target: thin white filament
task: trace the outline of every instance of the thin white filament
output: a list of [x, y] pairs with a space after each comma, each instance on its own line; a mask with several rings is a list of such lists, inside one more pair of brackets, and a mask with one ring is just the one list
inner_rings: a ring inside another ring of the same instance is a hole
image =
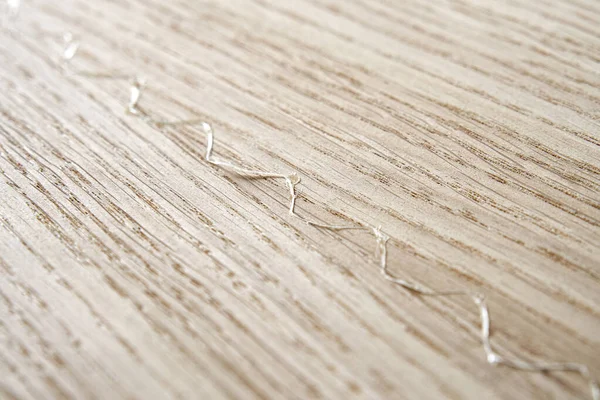
[[[246, 168], [240, 165], [213, 156], [214, 144], [214, 133], [211, 125], [201, 120], [162, 121], [151, 118], [139, 108], [139, 104], [145, 84], [143, 79], [135, 77], [130, 88], [130, 98], [127, 107], [128, 113], [142, 118], [148, 123], [157, 127], [170, 126], [195, 125], [200, 124], [207, 137], [206, 153], [204, 159], [209, 163], [246, 178], [253, 179], [264, 179], [269, 178], [284, 179], [288, 188], [290, 197], [289, 214], [302, 220], [310, 226], [331, 231], [356, 230], [368, 232], [374, 236], [377, 244], [376, 251], [379, 258], [380, 273], [388, 281], [418, 295], [427, 296], [469, 296], [477, 306], [479, 310], [481, 325], [481, 342], [488, 363], [497, 366], [503, 366], [517, 370], [535, 372], [561, 371], [578, 373], [588, 381], [591, 395], [593, 400], [600, 400], [600, 388], [587, 366], [583, 364], [570, 362], [561, 363], [547, 362], [528, 362], [518, 359], [510, 359], [502, 357], [494, 351], [491, 341], [491, 317], [486, 303], [484, 294], [462, 290], [448, 290], [438, 291], [430, 289], [418, 283], [412, 282], [395, 277], [389, 273], [387, 263], [387, 244], [390, 237], [382, 231], [380, 227], [375, 227], [359, 225], [330, 225], [311, 221], [297, 214], [295, 210], [297, 195], [296, 187], [300, 182], [300, 178], [295, 172], [288, 174]], [[72, 42], [70, 37], [63, 55], [63, 60], [70, 61], [77, 51], [79, 45]], [[89, 77], [130, 78], [130, 76], [90, 73], [81, 73]]]
[[79, 49], [80, 44], [79, 41], [75, 40], [71, 32], [67, 32], [63, 35], [64, 47], [62, 57], [63, 62], [67, 63], [71, 61], [74, 57]]
[[298, 178], [296, 174], [291, 174], [295, 177], [293, 181], [291, 176], [285, 175], [279, 173], [269, 172], [258, 170], [251, 170], [224, 160], [219, 159], [214, 157], [212, 154], [214, 146], [214, 133], [211, 126], [207, 122], [202, 122], [202, 127], [207, 136], [207, 146], [205, 158], [206, 161], [212, 164], [234, 172], [239, 175], [251, 178], [280, 178], [285, 179], [288, 183], [288, 179], [293, 188]]
[[[171, 126], [192, 125], [201, 124], [207, 138], [207, 145], [204, 159], [209, 163], [234, 173], [240, 176], [252, 179], [264, 179], [269, 178], [284, 179], [289, 189], [290, 197], [290, 203], [289, 210], [290, 214], [294, 214], [295, 203], [297, 196], [295, 187], [300, 181], [299, 176], [294, 172], [287, 175], [275, 172], [270, 172], [254, 169], [249, 169], [231, 162], [217, 158], [213, 155], [214, 145], [214, 132], [210, 124], [200, 120], [162, 121], [149, 118], [147, 121], [159, 127], [166, 126]], [[132, 97], [130, 103], [130, 107], [134, 100], [136, 105], [140, 95], [136, 96], [132, 87]]]
[[138, 108], [138, 104], [141, 98], [143, 89], [145, 86], [145, 79], [140, 77], [135, 76], [133, 80], [132, 84], [130, 88], [130, 99], [126, 111], [133, 115], [141, 115], [144, 113]]
[[218, 158], [213, 155], [214, 145], [214, 132], [211, 125], [201, 120], [189, 120], [165, 121], [154, 119], [143, 113], [138, 108], [138, 103], [141, 97], [143, 86], [136, 81], [131, 87], [130, 100], [128, 106], [129, 114], [141, 116], [145, 121], [158, 127], [171, 126], [201, 125], [207, 137], [207, 145], [204, 159], [209, 163], [219, 167], [240, 176], [251, 179], [263, 179], [272, 178], [284, 180], [289, 190], [290, 198], [290, 204], [288, 210], [291, 215], [296, 215], [294, 211], [297, 195], [295, 188], [300, 181], [299, 176], [294, 172], [288, 174], [284, 174], [254, 169], [249, 169], [225, 160]]
[[492, 365], [499, 365], [522, 371], [537, 372], [562, 371], [579, 373], [582, 377], [588, 381], [593, 400], [600, 400], [600, 388], [597, 382], [592, 376], [587, 366], [583, 364], [570, 362], [561, 363], [549, 362], [528, 362], [518, 359], [508, 359], [500, 356], [493, 349], [490, 338], [491, 324], [491, 317], [486, 303], [484, 294], [459, 290], [435, 291], [417, 284], [396, 278], [389, 274], [387, 267], [387, 243], [389, 236], [382, 232], [379, 227], [372, 230], [377, 242], [377, 249], [380, 256], [380, 269], [385, 279], [399, 285], [408, 290], [426, 296], [451, 296], [462, 295], [471, 297], [479, 309], [481, 324], [481, 339], [487, 362]]
[[131, 81], [130, 94], [130, 99], [125, 112], [135, 115], [142, 115], [143, 113], [139, 110], [137, 105], [141, 98], [142, 90], [145, 85], [145, 78], [135, 75], [113, 72], [99, 72], [75, 70], [71, 67], [71, 62], [77, 53], [80, 47], [80, 42], [76, 40], [71, 32], [65, 32], [63, 35], [64, 47], [61, 56], [61, 66], [65, 72], [69, 72], [70, 75], [74, 75], [96, 79], [125, 80]]

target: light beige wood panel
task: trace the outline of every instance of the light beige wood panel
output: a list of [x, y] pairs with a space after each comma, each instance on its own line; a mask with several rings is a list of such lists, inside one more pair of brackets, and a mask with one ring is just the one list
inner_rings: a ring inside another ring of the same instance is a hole
[[60, 1], [24, 0], [19, 17], [4, 27], [0, 44], [0, 316], [0, 388], [3, 398], [198, 398], [589, 399], [587, 383], [577, 375], [524, 373], [487, 365], [479, 336], [479, 314], [469, 298], [421, 298], [385, 281], [379, 274], [373, 236], [358, 232], [328, 232], [288, 215], [288, 192], [282, 180], [248, 180], [229, 174], [202, 160], [207, 142], [200, 128], [191, 126], [157, 129], [124, 111], [130, 93], [127, 81], [65, 74], [58, 62], [64, 31], [73, 32], [82, 45], [71, 66], [80, 71], [145, 75], [149, 84], [140, 105], [159, 119], [202, 118], [216, 129], [216, 155], [252, 167], [301, 175], [297, 213], [325, 223], [360, 221], [389, 233], [389, 264], [392, 274], [435, 288], [477, 289], [487, 293], [494, 326], [493, 341], [499, 354], [533, 360], [579, 361], [600, 374], [600, 126], [600, 3], [592, 0], [554, 1], [413, 0], [191, 1]]

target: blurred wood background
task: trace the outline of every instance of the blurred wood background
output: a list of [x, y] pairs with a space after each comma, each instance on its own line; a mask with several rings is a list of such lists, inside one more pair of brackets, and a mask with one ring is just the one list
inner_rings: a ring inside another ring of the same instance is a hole
[[390, 235], [390, 272], [433, 288], [478, 289], [488, 294], [496, 349], [504, 356], [586, 363], [600, 378], [600, 3], [593, 0], [442, 0], [434, 1], [402, 0], [60, 1], [24, 0], [17, 20], [4, 19], [0, 43], [0, 395], [4, 399], [72, 398], [77, 399], [259, 399], [588, 399], [590, 390], [579, 375], [526, 373], [488, 366], [480, 343], [478, 310], [468, 298], [421, 298], [383, 280], [377, 268], [374, 237], [360, 232], [326, 232], [287, 215], [288, 193], [281, 180], [246, 180], [204, 163], [205, 137], [195, 126], [156, 129], [124, 112], [130, 91], [127, 81], [66, 75], [59, 66], [63, 32], [72, 32], [82, 44], [72, 66], [77, 70], [144, 75], [149, 83], [140, 106], [163, 119], [201, 117], [215, 126], [217, 156], [269, 171], [298, 172], [302, 178], [297, 213], [327, 223], [358, 221], [381, 227]]

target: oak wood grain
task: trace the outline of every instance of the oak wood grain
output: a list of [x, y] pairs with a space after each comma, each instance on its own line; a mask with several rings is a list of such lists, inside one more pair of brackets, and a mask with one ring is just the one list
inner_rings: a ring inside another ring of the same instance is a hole
[[164, 119], [202, 118], [216, 128], [215, 155], [247, 166], [285, 173], [297, 171], [302, 178], [296, 212], [324, 223], [359, 222], [379, 226], [389, 234], [389, 272], [434, 288], [476, 289], [487, 293], [494, 328], [492, 340], [499, 354], [531, 360], [577, 361], [588, 365], [600, 379], [600, 3], [593, 0], [436, 0], [395, 0], [65, 1], [24, 0], [18, 19], [6, 23], [0, 36], [0, 397], [10, 399], [314, 398], [415, 399], [588, 399], [587, 383], [577, 375], [565, 373], [525, 373], [488, 365], [480, 345], [478, 311], [468, 298], [421, 298], [381, 279], [374, 254], [375, 240], [365, 232], [325, 232], [288, 215], [288, 192], [282, 180], [240, 178], [203, 161], [206, 139], [197, 126], [155, 128], [124, 112], [129, 94], [127, 81], [66, 74], [59, 64], [63, 32], [71, 31], [82, 43], [72, 65], [78, 71], [145, 75], [149, 85], [139, 106]]

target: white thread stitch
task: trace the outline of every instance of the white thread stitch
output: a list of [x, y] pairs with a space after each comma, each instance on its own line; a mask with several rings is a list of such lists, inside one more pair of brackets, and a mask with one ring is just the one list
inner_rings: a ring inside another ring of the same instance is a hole
[[382, 233], [379, 227], [373, 229], [373, 233], [376, 237], [380, 259], [380, 268], [385, 279], [421, 295], [432, 296], [455, 296], [459, 295], [471, 297], [479, 309], [481, 324], [481, 334], [482, 346], [486, 355], [486, 359], [489, 364], [503, 366], [522, 371], [539, 372], [559, 371], [576, 372], [580, 374], [583, 378], [587, 380], [593, 400], [600, 400], [600, 388], [595, 380], [592, 376], [588, 367], [584, 364], [568, 362], [564, 363], [532, 362], [528, 362], [517, 359], [506, 359], [497, 354], [493, 349], [490, 338], [491, 322], [490, 314], [485, 299], [485, 294], [458, 290], [442, 291], [434, 291], [417, 284], [398, 279], [389, 274], [387, 270], [387, 242], [389, 238], [386, 234]]
[[73, 59], [77, 52], [80, 44], [79, 41], [74, 40], [73, 33], [67, 32], [63, 34], [64, 47], [62, 57], [63, 62], [67, 63]]
[[64, 46], [59, 63], [60, 66], [64, 73], [75, 76], [80, 76], [88, 78], [100, 79], [123, 80], [127, 80], [131, 82], [130, 93], [130, 99], [126, 109], [126, 113], [146, 117], [142, 111], [138, 107], [142, 92], [146, 82], [145, 78], [140, 76], [120, 73], [83, 71], [75, 69], [72, 69], [71, 62], [77, 53], [80, 47], [80, 42], [76, 40], [71, 32], [65, 32], [63, 35]]
[[[427, 296], [466, 296], [471, 298], [478, 307], [481, 324], [481, 335], [482, 346], [488, 363], [495, 366], [503, 366], [521, 371], [538, 372], [561, 371], [578, 373], [587, 380], [593, 400], [600, 400], [600, 388], [587, 366], [583, 364], [570, 362], [561, 363], [545, 362], [528, 362], [518, 359], [508, 359], [500, 356], [493, 349], [491, 341], [491, 318], [485, 299], [485, 295], [481, 293], [458, 290], [435, 291], [416, 283], [397, 278], [390, 274], [387, 267], [387, 243], [391, 238], [382, 231], [380, 226], [375, 227], [360, 225], [329, 225], [311, 221], [299, 215], [295, 211], [297, 196], [296, 187], [300, 182], [300, 177], [294, 172], [286, 175], [281, 173], [250, 169], [213, 156], [214, 144], [214, 133], [212, 127], [207, 123], [201, 120], [190, 120], [162, 121], [154, 119], [140, 109], [139, 104], [145, 85], [145, 80], [134, 77], [130, 90], [130, 99], [126, 109], [129, 114], [139, 117], [158, 128], [165, 126], [200, 125], [207, 137], [207, 144], [205, 158], [206, 162], [247, 178], [271, 178], [284, 179], [288, 188], [290, 196], [289, 214], [316, 228], [333, 231], [352, 230], [366, 231], [372, 234], [376, 241], [376, 253], [379, 257], [379, 268], [384, 279], [418, 295]], [[89, 73], [78, 73], [88, 77], [107, 77], [116, 79], [131, 78], [131, 76]], [[78, 48], [78, 43], [73, 51], [72, 45], [66, 46], [63, 58], [67, 61], [71, 61]]]

